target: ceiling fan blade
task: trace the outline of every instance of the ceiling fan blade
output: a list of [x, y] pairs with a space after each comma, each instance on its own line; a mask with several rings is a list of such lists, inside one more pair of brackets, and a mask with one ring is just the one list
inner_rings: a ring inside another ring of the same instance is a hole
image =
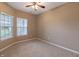
[[27, 5], [24, 7], [29, 7], [33, 5]]
[[38, 4], [39, 7], [44, 8], [45, 8], [45, 6], [39, 5]]

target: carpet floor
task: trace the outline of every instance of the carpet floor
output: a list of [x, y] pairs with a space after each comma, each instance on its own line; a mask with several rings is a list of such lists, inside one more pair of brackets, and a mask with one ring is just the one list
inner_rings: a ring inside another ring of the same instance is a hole
[[16, 44], [12, 46], [1, 52], [0, 51], [0, 56], [5, 57], [79, 57], [79, 55], [66, 50], [59, 48], [55, 46], [53, 46], [44, 42], [43, 42], [39, 40], [38, 40], [34, 39], [36, 40], [27, 41]]

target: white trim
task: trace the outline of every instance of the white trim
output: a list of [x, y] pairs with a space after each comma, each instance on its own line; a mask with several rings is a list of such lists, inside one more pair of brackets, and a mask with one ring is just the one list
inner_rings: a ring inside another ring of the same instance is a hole
[[23, 40], [15, 42], [1, 49], [0, 48], [0, 52], [1, 52], [10, 47], [18, 43], [26, 41], [29, 41], [37, 38], [33, 38], [31, 39]]
[[37, 39], [47, 43], [54, 46], [61, 48], [74, 53], [79, 54], [79, 52], [75, 50], [62, 46], [54, 43], [52, 43], [46, 40], [39, 38], [37, 38]]

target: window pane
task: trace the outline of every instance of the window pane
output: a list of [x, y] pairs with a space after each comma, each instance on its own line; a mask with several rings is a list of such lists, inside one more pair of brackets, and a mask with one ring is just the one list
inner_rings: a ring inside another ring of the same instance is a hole
[[17, 27], [27, 27], [27, 20], [26, 19], [18, 18], [17, 19]]
[[9, 22], [9, 16], [5, 15], [5, 22]]
[[27, 20], [22, 18], [17, 18], [17, 34], [18, 36], [23, 35], [27, 35]]
[[3, 21], [5, 18], [3, 14], [0, 15], [1, 16], [0, 19], [0, 21]]
[[27, 29], [25, 28], [17, 28], [18, 32], [16, 33], [19, 35], [26, 35], [27, 33]]
[[4, 40], [12, 37], [12, 31], [13, 24], [12, 20], [13, 22], [13, 17], [8, 15], [2, 14], [1, 12], [0, 17], [0, 36], [1, 40]]
[[27, 20], [24, 20], [24, 27], [27, 27]]
[[20, 28], [17, 28], [17, 35], [20, 35]]
[[26, 35], [27, 33], [27, 28], [24, 28], [24, 30], [23, 34]]

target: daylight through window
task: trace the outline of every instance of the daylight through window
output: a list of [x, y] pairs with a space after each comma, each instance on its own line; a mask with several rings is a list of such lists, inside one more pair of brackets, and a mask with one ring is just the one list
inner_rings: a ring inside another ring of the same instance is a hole
[[17, 35], [19, 36], [23, 35], [27, 35], [27, 19], [21, 18], [17, 18]]
[[0, 39], [3, 40], [10, 38], [14, 35], [11, 34], [13, 34], [12, 30], [13, 26], [13, 17], [2, 12], [0, 14]]

